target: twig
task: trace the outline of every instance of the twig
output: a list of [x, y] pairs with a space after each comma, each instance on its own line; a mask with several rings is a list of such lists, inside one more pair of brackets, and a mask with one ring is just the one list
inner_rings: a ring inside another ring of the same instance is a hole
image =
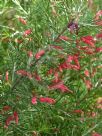
[[67, 24], [67, 26], [63, 28], [63, 29], [57, 37], [57, 38], [54, 39], [54, 42], [56, 42], [63, 33], [67, 30], [68, 26]]

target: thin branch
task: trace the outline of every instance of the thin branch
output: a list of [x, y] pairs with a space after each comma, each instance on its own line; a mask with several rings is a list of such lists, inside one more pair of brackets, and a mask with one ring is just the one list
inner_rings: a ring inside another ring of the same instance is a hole
[[63, 29], [57, 37], [57, 38], [54, 39], [54, 42], [56, 42], [63, 33], [67, 30], [68, 26], [67, 24], [67, 26], [63, 28]]

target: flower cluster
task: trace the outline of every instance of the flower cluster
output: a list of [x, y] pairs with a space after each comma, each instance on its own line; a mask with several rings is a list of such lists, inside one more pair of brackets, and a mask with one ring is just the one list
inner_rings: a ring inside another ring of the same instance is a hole
[[[55, 104], [56, 102], [56, 100], [52, 98], [46, 97], [41, 97], [40, 96], [39, 101], [42, 103]], [[33, 97], [31, 101], [33, 105], [34, 104], [37, 104], [37, 98], [35, 97]]]

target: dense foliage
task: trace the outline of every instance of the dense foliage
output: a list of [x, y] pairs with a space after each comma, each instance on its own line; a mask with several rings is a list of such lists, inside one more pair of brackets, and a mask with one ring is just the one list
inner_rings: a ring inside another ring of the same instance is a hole
[[6, 0], [0, 1], [0, 30], [1, 28], [0, 36], [0, 136], [102, 136], [102, 64], [102, 13], [101, 0]]

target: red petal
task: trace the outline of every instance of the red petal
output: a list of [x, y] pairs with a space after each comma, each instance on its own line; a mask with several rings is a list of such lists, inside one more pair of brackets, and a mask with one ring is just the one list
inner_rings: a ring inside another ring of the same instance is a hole
[[5, 111], [7, 111], [11, 109], [11, 107], [9, 106], [4, 106], [3, 109]]
[[60, 64], [58, 67], [58, 70], [61, 72], [63, 72], [63, 69]]
[[86, 77], [89, 77], [90, 75], [88, 70], [85, 70], [84, 73]]
[[19, 70], [16, 72], [18, 75], [27, 76], [27, 71], [23, 70]]
[[101, 134], [95, 132], [93, 133], [92, 134], [91, 136], [102, 136]]
[[12, 114], [14, 115], [15, 123], [18, 124], [18, 119], [19, 121], [18, 114], [16, 111]]
[[84, 50], [85, 53], [90, 55], [95, 53], [93, 49], [94, 48], [87, 48], [87, 50]]
[[71, 65], [71, 69], [76, 70], [80, 70], [80, 66], [75, 65]]
[[98, 22], [94, 23], [99, 26], [102, 26], [102, 21], [100, 21]]
[[86, 38], [87, 37], [82, 37], [81, 40], [85, 43], [91, 46], [91, 47], [95, 47], [94, 43], [95, 42], [91, 40]]
[[92, 84], [90, 80], [84, 80], [86, 86], [89, 91], [92, 87]]
[[58, 81], [58, 83], [51, 84], [48, 88], [51, 90], [56, 89], [58, 89], [62, 92], [71, 92], [72, 94], [72, 92], [68, 87], [64, 85], [62, 81]]
[[28, 55], [29, 57], [33, 57], [33, 55], [32, 51], [28, 51]]
[[73, 58], [73, 56], [69, 55], [67, 59], [68, 64], [69, 63], [72, 62]]
[[13, 122], [14, 116], [9, 116], [6, 120], [6, 126], [9, 126], [11, 122], [12, 120]]
[[31, 79], [32, 77], [32, 75], [28, 72], [24, 70], [19, 70], [15, 73], [19, 74], [17, 75], [26, 76]]
[[78, 61], [78, 56], [75, 56], [74, 54], [73, 59], [74, 61], [77, 66], [80, 67], [79, 60]]
[[73, 111], [75, 113], [79, 113], [79, 114], [83, 112], [82, 110], [78, 109]]
[[25, 31], [24, 32], [24, 36], [30, 35], [32, 31], [33, 30], [29, 29]]
[[41, 97], [39, 98], [40, 102], [42, 102], [45, 103], [43, 102], [51, 104], [55, 104], [56, 100], [52, 98], [46, 97]]
[[97, 47], [96, 50], [96, 52], [102, 52], [102, 47]]
[[37, 59], [41, 59], [39, 58], [45, 54], [45, 51], [44, 50], [40, 50], [37, 54], [36, 52], [35, 58]]
[[96, 38], [102, 38], [102, 33], [100, 33], [96, 35]]
[[60, 36], [59, 38], [60, 40], [69, 41], [71, 40], [69, 37], [65, 36]]
[[82, 37], [82, 38], [92, 41], [94, 41], [94, 38], [91, 36], [90, 35], [86, 36]]
[[35, 97], [33, 97], [31, 101], [33, 105], [37, 104], [37, 98]]
[[8, 77], [9, 73], [10, 72], [6, 71], [6, 76], [5, 74], [6, 81], [8, 81]]
[[41, 81], [41, 77], [36, 73], [33, 73], [34, 78], [38, 81]]
[[53, 82], [56, 83], [59, 81], [59, 76], [58, 72], [55, 72], [54, 75], [55, 78], [54, 78]]
[[26, 20], [22, 19], [24, 18], [19, 17], [19, 21], [24, 25], [28, 24], [27, 23]]
[[50, 45], [51, 47], [57, 49], [62, 50], [63, 48], [61, 46], [55, 45]]
[[70, 68], [70, 69], [79, 70], [80, 68], [79, 59], [78, 61], [78, 56], [74, 55], [73, 56], [69, 55], [67, 61], [69, 63], [71, 63], [73, 60], [75, 63], [75, 65], [71, 64], [69, 64]]
[[50, 68], [47, 73], [47, 75], [54, 73], [53, 72], [53, 70], [54, 69]]
[[102, 16], [102, 10], [99, 10], [96, 14], [95, 18], [93, 19], [98, 20], [99, 20], [99, 17]]

